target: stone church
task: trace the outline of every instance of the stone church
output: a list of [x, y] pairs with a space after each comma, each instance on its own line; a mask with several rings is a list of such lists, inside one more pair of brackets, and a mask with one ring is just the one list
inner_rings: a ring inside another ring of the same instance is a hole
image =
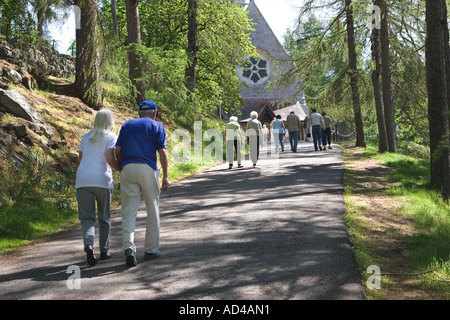
[[[254, 30], [251, 34], [252, 43], [256, 48], [259, 58], [249, 57], [249, 66], [246, 68], [236, 68], [238, 77], [246, 86], [243, 86], [240, 94], [244, 100], [244, 107], [240, 110], [242, 114], [239, 117], [240, 122], [246, 122], [250, 116], [250, 112], [257, 111], [259, 115], [259, 120], [268, 127], [276, 114], [285, 114], [282, 109], [287, 108], [297, 114], [303, 121], [308, 112], [303, 92], [296, 93], [303, 85], [299, 76], [294, 82], [273, 89], [268, 88], [268, 84], [276, 79], [281, 74], [289, 70], [292, 66], [288, 56], [254, 1], [253, 0], [241, 1], [246, 7], [249, 17], [255, 25], [253, 26]], [[281, 100], [290, 98], [291, 103], [281, 103]]]

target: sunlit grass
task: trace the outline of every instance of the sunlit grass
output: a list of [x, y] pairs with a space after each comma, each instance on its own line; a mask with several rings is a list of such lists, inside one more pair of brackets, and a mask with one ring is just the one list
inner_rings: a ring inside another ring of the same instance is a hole
[[[378, 153], [376, 141], [369, 140], [367, 148], [362, 153], [368, 159], [375, 159], [392, 169], [390, 174], [386, 178], [386, 187], [382, 194], [389, 196], [393, 201], [401, 204], [397, 211], [391, 213], [403, 215], [413, 221], [414, 233], [403, 237], [407, 245], [408, 253], [408, 261], [420, 272], [442, 266], [450, 257], [450, 204], [443, 200], [439, 192], [430, 188], [429, 161], [428, 155], [423, 146], [414, 145], [400, 141], [397, 153]], [[347, 169], [345, 192], [347, 211], [346, 220], [349, 227], [350, 235], [355, 246], [355, 254], [360, 265], [364, 266], [371, 262], [371, 247], [377, 244], [372, 244], [366, 236], [368, 232], [367, 223], [362, 218], [361, 214], [365, 209], [357, 205], [358, 195], [353, 195], [351, 183], [354, 172]], [[442, 281], [431, 272], [428, 276], [423, 278], [428, 288], [436, 291], [449, 298], [449, 282]], [[438, 270], [440, 277], [446, 279], [450, 278], [449, 266], [445, 266]]]

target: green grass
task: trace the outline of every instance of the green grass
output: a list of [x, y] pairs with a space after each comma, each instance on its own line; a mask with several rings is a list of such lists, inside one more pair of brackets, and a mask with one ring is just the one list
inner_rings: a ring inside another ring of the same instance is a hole
[[4, 162], [0, 176], [0, 255], [14, 250], [44, 236], [61, 230], [74, 224], [77, 220], [77, 212], [74, 205], [74, 192], [72, 184], [72, 175], [69, 170], [63, 174], [56, 175], [48, 166], [45, 160], [34, 154], [30, 154], [27, 161], [20, 167], [14, 167]]
[[411, 257], [418, 265], [434, 259], [448, 260], [450, 256], [450, 204], [442, 199], [440, 193], [434, 190], [430, 189], [430, 177], [429, 172], [430, 164], [429, 159], [423, 156], [415, 157], [398, 153], [386, 153], [382, 154], [372, 155], [382, 163], [393, 169], [392, 174], [388, 176], [388, 180], [394, 183], [392, 187], [386, 190], [386, 194], [396, 199], [402, 200], [404, 204], [400, 209], [400, 213], [413, 219], [417, 228], [420, 232], [416, 235], [408, 239], [415, 252]]
[[19, 208], [9, 208], [1, 213], [0, 218], [0, 255], [14, 250], [33, 241], [42, 237], [61, 230], [74, 224], [77, 220], [76, 212], [73, 208], [69, 208], [62, 210], [55, 205], [49, 202], [43, 202], [39, 204], [32, 204], [30, 203], [24, 204]]
[[[391, 174], [385, 179], [391, 182], [384, 192], [395, 201], [402, 204], [397, 213], [409, 217], [413, 222], [415, 233], [404, 238], [408, 251], [408, 261], [416, 268], [416, 272], [421, 272], [432, 269], [446, 262], [450, 257], [450, 204], [443, 200], [440, 193], [430, 188], [430, 177], [429, 172], [430, 164], [427, 152], [423, 147], [410, 143], [398, 142], [398, 153], [385, 153], [381, 154], [377, 152], [377, 141], [369, 140], [368, 145], [363, 154], [368, 158], [376, 159], [381, 163], [391, 168]], [[355, 253], [361, 265], [365, 265], [363, 261], [370, 261], [370, 248], [371, 244], [367, 244], [364, 239], [366, 228], [365, 222], [358, 219], [357, 211], [362, 209], [356, 206], [351, 190], [351, 186], [346, 186], [346, 194], [348, 214], [346, 218], [350, 228], [350, 233], [355, 235]], [[429, 289], [439, 292], [449, 299], [449, 282], [441, 281], [431, 274], [423, 279]], [[450, 279], [449, 266], [440, 269], [440, 278]], [[352, 172], [346, 172], [351, 176]]]

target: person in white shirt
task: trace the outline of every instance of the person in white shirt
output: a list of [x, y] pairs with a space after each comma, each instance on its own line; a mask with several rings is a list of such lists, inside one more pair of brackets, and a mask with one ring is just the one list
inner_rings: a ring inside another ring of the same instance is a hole
[[112, 193], [114, 186], [113, 176], [111, 167], [118, 170], [117, 164], [114, 160], [114, 150], [117, 137], [112, 131], [114, 127], [114, 122], [112, 112], [108, 109], [102, 109], [96, 114], [93, 128], [84, 134], [79, 147], [79, 166], [77, 170], [76, 181], [76, 194], [78, 206], [79, 219], [82, 227], [84, 248], [87, 256], [87, 261], [90, 266], [96, 265], [97, 261], [94, 252], [94, 245], [96, 214], [96, 204], [97, 204], [99, 228], [99, 240], [100, 260], [111, 258], [108, 252], [111, 225], [110, 218], [110, 210]]
[[250, 113], [251, 120], [247, 123], [247, 135], [249, 138], [250, 157], [253, 163], [253, 167], [256, 167], [256, 164], [259, 157], [260, 149], [260, 141], [262, 134], [262, 126], [261, 122], [257, 118], [258, 114], [255, 110]]
[[324, 150], [326, 149], [322, 149], [322, 130], [325, 129], [325, 124], [323, 119], [321, 115], [317, 112], [316, 108], [312, 108], [312, 114], [309, 116], [310, 120], [309, 125], [312, 132], [313, 140], [315, 151], [318, 151], [318, 147], [321, 151]]

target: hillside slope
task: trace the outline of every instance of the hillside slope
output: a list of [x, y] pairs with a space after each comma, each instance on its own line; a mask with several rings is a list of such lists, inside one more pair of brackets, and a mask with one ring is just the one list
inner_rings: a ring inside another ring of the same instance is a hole
[[[0, 110], [0, 142], [1, 150], [0, 157], [1, 161], [21, 161], [17, 159], [27, 160], [32, 152], [45, 155], [52, 159], [52, 165], [58, 170], [76, 165], [78, 154], [78, 146], [83, 134], [91, 128], [95, 115], [95, 111], [87, 106], [77, 98], [59, 94], [49, 91], [29, 90], [21, 86], [10, 86], [10, 90], [15, 90], [27, 99], [31, 105], [44, 119], [51, 129], [51, 136], [43, 130], [42, 126]], [[130, 113], [125, 115], [123, 110], [119, 110], [112, 106], [106, 106], [113, 111], [116, 123], [116, 133], [123, 122], [134, 115]]]

